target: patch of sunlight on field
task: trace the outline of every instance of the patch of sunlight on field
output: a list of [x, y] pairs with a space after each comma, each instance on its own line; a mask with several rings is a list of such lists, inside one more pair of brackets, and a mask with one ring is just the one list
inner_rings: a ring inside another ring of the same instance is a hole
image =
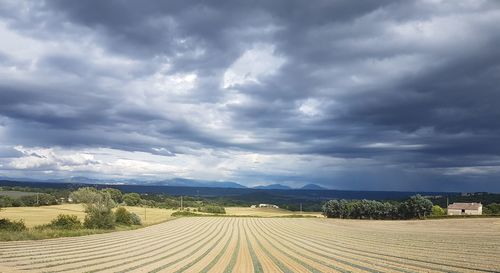
[[227, 215], [244, 216], [249, 216], [270, 217], [274, 217], [294, 215], [312, 216], [317, 217], [323, 217], [320, 212], [296, 212], [283, 209], [269, 208], [261, 208], [239, 207], [226, 207], [225, 209]]
[[[46, 224], [56, 217], [60, 214], [66, 214], [75, 215], [82, 221], [85, 219], [85, 213], [82, 204], [64, 204], [62, 205], [45, 206], [35, 207], [13, 207], [3, 208], [0, 212], [0, 218], [7, 218], [13, 220], [23, 220], [28, 227], [32, 227], [36, 225]], [[140, 217], [144, 224], [149, 225], [165, 221], [169, 219], [171, 214], [174, 211], [165, 209], [153, 208], [146, 208], [146, 212], [143, 207], [135, 207], [125, 206], [126, 209], [137, 214]]]

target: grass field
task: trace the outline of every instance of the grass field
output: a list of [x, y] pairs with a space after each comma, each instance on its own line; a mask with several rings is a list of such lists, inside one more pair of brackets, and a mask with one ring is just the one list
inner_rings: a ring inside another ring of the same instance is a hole
[[[85, 217], [85, 213], [82, 205], [78, 204], [65, 204], [63, 205], [44, 206], [36, 207], [15, 207], [3, 208], [0, 212], [0, 218], [7, 218], [13, 220], [18, 220], [23, 219], [25, 223], [28, 227], [32, 227], [36, 225], [47, 224], [59, 214], [69, 214], [78, 216], [79, 219], [83, 221]], [[149, 208], [145, 209], [141, 207], [132, 207], [126, 206], [126, 209], [139, 215], [144, 224], [149, 225], [165, 221], [169, 219], [171, 214], [174, 211], [165, 209], [153, 208]]]
[[7, 272], [18, 270], [25, 272], [496, 272], [500, 271], [498, 260], [500, 253], [500, 219], [453, 219], [426, 221], [373, 221], [353, 220], [274, 218], [186, 217], [136, 230], [86, 236], [37, 241], [0, 242], [0, 267]]

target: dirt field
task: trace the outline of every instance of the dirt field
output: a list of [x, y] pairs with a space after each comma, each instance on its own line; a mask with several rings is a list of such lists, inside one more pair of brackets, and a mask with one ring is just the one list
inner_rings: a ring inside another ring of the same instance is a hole
[[500, 219], [455, 219], [420, 221], [377, 221], [283, 218], [186, 217], [137, 230], [70, 238], [63, 238], [39, 241], [0, 242], [0, 271], [27, 270], [37, 272], [273, 272], [500, 272], [500, 254]]
[[[36, 225], [45, 224], [49, 223], [52, 219], [56, 218], [59, 214], [66, 214], [77, 215], [82, 222], [85, 217], [85, 213], [82, 205], [78, 204], [65, 204], [63, 205], [44, 206], [36, 207], [15, 207], [3, 208], [0, 212], [0, 218], [6, 218], [14, 220], [18, 220], [23, 219], [25, 223], [28, 227], [32, 227]], [[170, 216], [173, 210], [169, 210], [154, 208], [147, 208], [145, 212], [144, 208], [140, 207], [132, 207], [126, 206], [126, 209], [139, 215], [143, 223], [147, 225], [162, 222], [170, 218]], [[145, 214], [146, 213], [146, 221], [145, 218]]]

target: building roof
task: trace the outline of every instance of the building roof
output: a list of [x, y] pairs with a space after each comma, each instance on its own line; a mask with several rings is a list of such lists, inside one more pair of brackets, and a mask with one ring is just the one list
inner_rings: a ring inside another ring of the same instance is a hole
[[480, 203], [453, 203], [448, 206], [448, 209], [456, 209], [463, 210], [461, 209], [470, 210], [478, 210], [483, 205]]

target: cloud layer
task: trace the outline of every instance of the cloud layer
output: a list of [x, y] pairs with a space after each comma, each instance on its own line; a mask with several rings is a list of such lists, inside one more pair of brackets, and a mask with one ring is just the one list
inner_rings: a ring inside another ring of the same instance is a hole
[[318, 1], [314, 3], [282, 0], [253, 2], [241, 1], [181, 1], [176, 3], [161, 1], [134, 2], [126, 1], [5, 1], [0, 4], [0, 173], [6, 176], [59, 177], [76, 175], [157, 179], [176, 177], [235, 181], [248, 185], [282, 183], [295, 186], [312, 182], [338, 189], [403, 190], [475, 190], [500, 191], [500, 49], [500, 3], [496, 1], [375, 1], [367, 4], [353, 1]]

